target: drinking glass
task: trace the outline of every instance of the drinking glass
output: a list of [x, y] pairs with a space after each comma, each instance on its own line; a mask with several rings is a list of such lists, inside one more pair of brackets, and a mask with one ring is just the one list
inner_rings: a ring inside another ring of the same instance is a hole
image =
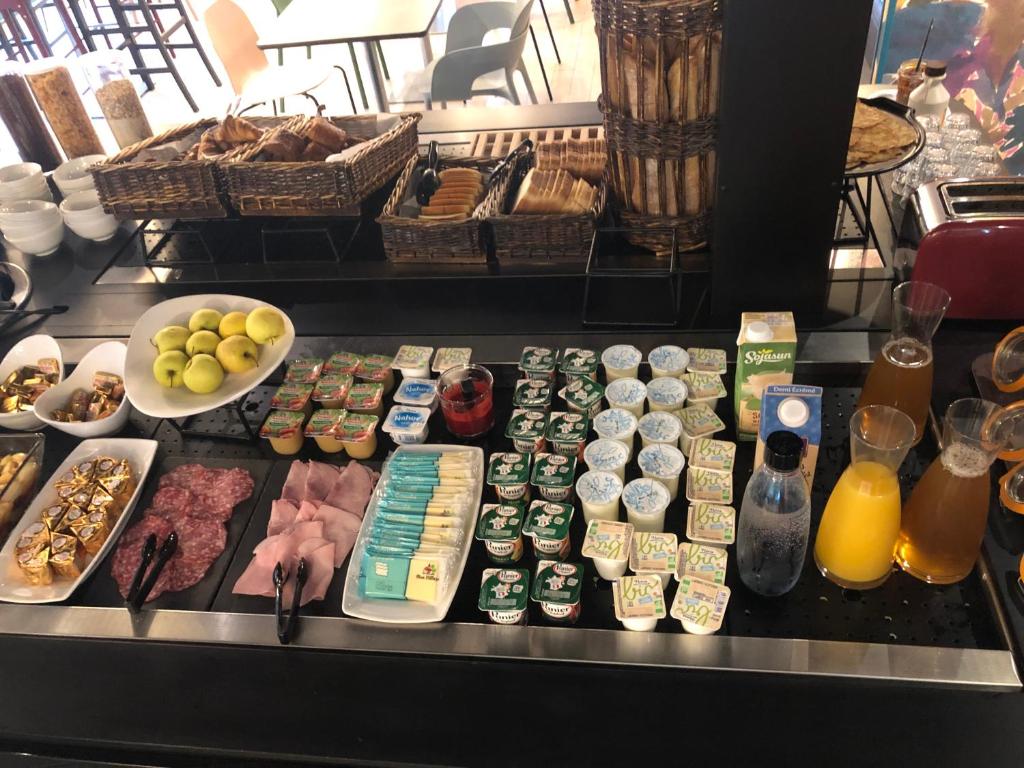
[[969, 115], [962, 113], [952, 113], [946, 117], [945, 125], [948, 129], [957, 130], [963, 130], [969, 128], [971, 124], [971, 118]]
[[842, 587], [862, 590], [881, 586], [892, 572], [893, 549], [900, 529], [901, 500], [897, 472], [911, 446], [915, 436], [915, 425], [909, 416], [894, 408], [883, 405], [872, 405], [856, 411], [850, 421], [851, 464], [846, 468], [829, 498], [817, 534], [814, 551], [815, 561], [822, 575]]
[[950, 296], [944, 289], [933, 284], [919, 281], [910, 281], [899, 284], [893, 291], [893, 329], [869, 372], [858, 403], [858, 409], [870, 405], [887, 405], [901, 410], [911, 418], [915, 426], [915, 444], [922, 438], [928, 415], [933, 381], [933, 360], [931, 340], [949, 306]]
[[945, 414], [942, 452], [931, 464], [915, 487], [905, 508], [895, 549], [895, 561], [904, 571], [928, 583], [949, 584], [957, 582], [968, 576], [977, 560], [987, 521], [990, 497], [989, 468], [1013, 432], [1017, 418], [994, 403], [974, 398], [965, 398], [952, 403]]
[[478, 365], [460, 365], [448, 369], [441, 374], [438, 380], [437, 389], [444, 418], [449, 431], [454, 435], [463, 438], [477, 437], [489, 431], [494, 425], [493, 400], [493, 377], [487, 369]]
[[998, 176], [1000, 173], [1000, 167], [995, 163], [989, 163], [980, 163], [976, 166], [975, 175], [979, 178], [986, 178]]
[[985, 144], [979, 144], [972, 149], [972, 155], [977, 162], [983, 162], [998, 163], [999, 157], [997, 150], [993, 146]]

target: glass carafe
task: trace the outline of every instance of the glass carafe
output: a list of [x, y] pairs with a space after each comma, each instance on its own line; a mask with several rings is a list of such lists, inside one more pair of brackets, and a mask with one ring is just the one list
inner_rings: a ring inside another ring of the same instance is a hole
[[945, 414], [942, 452], [931, 464], [914, 489], [903, 511], [901, 527], [895, 550], [896, 563], [906, 572], [929, 583], [948, 584], [960, 581], [970, 573], [978, 556], [987, 521], [991, 490], [989, 468], [1013, 432], [1016, 420], [997, 405], [980, 399], [965, 398], [952, 403]]
[[931, 340], [949, 306], [950, 296], [945, 290], [933, 284], [917, 281], [908, 281], [896, 286], [893, 292], [893, 330], [870, 369], [857, 407], [872, 405], [887, 405], [903, 411], [913, 420], [915, 427], [915, 444], [922, 438], [927, 420], [933, 383], [933, 362]]
[[853, 589], [868, 589], [882, 585], [892, 571], [893, 549], [900, 529], [901, 501], [897, 472], [912, 444], [915, 434], [914, 424], [909, 416], [890, 406], [874, 405], [856, 410], [850, 422], [851, 463], [842, 474], [827, 503], [817, 534], [814, 551], [815, 563], [824, 576], [842, 587]]

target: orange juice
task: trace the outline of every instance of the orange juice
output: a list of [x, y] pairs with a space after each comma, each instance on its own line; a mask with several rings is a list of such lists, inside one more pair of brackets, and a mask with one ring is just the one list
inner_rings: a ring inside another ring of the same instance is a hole
[[862, 461], [850, 465], [840, 478], [828, 501], [817, 535], [814, 552], [816, 564], [823, 575], [843, 587], [854, 589], [866, 589], [878, 586], [885, 581], [891, 572], [894, 545], [900, 530], [901, 506], [898, 478], [892, 469], [876, 461]]

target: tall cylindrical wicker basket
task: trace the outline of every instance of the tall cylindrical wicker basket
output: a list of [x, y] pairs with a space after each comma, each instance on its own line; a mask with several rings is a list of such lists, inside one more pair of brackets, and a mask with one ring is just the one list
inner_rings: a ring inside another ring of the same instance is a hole
[[680, 250], [698, 248], [707, 242], [714, 200], [722, 19], [720, 0], [592, 0], [599, 44], [602, 84], [601, 104], [608, 147], [611, 193], [624, 225], [637, 231], [630, 239], [658, 249], [668, 246], [672, 238], [664, 233], [674, 231]]

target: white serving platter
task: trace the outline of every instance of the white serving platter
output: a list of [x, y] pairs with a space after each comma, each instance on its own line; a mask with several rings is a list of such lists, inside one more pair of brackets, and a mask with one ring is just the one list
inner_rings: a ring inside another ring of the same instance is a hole
[[[378, 511], [379, 493], [374, 493], [369, 504], [349, 560], [342, 602], [342, 611], [349, 616], [383, 623], [400, 624], [422, 624], [442, 621], [448, 612], [462, 577], [474, 537], [480, 507], [485, 469], [482, 448], [467, 446], [427, 444], [402, 446], [395, 452], [470, 452], [474, 457], [476, 481], [471, 495], [470, 512], [467, 516], [457, 566], [451, 574], [445, 591], [436, 604], [415, 601], [368, 598], [362, 595], [359, 576], [366, 545]], [[389, 474], [386, 467], [379, 483], [388, 482]]]
[[[158, 443], [154, 440], [106, 438], [85, 440], [79, 444], [45, 483], [14, 529], [0, 553], [0, 601], [28, 604], [52, 603], [67, 600], [98, 566], [116, 543], [141, 494], [155, 457]], [[15, 561], [15, 546], [24, 529], [40, 519], [41, 512], [57, 500], [53, 485], [54, 481], [78, 463], [99, 456], [108, 456], [119, 459], [127, 459], [136, 474], [137, 482], [136, 489], [102, 547], [84, 568], [77, 579], [66, 580], [55, 577], [51, 585], [37, 586], [26, 583]]]
[[286, 314], [281, 312], [285, 322], [285, 335], [272, 344], [259, 345], [258, 367], [241, 374], [226, 374], [222, 385], [217, 391], [207, 394], [196, 394], [184, 387], [166, 388], [153, 378], [152, 366], [159, 353], [150, 340], [163, 328], [170, 325], [187, 325], [191, 315], [200, 308], [212, 308], [224, 313], [237, 310], [248, 313], [260, 307], [273, 305], [252, 298], [222, 294], [203, 294], [172, 299], [153, 306], [140, 317], [133, 328], [128, 344], [125, 366], [125, 383], [127, 396], [137, 410], [152, 417], [177, 419], [201, 413], [233, 402], [260, 384], [283, 363], [295, 339], [294, 327]]
[[84, 355], [72, 374], [59, 384], [41, 395], [35, 403], [37, 417], [48, 426], [80, 438], [93, 438], [116, 434], [122, 430], [127, 422], [130, 411], [129, 398], [125, 396], [116, 411], [104, 419], [88, 422], [61, 422], [49, 417], [55, 409], [64, 409], [77, 389], [91, 390], [92, 379], [97, 372], [105, 372], [124, 377], [126, 347], [122, 342], [103, 342]]

